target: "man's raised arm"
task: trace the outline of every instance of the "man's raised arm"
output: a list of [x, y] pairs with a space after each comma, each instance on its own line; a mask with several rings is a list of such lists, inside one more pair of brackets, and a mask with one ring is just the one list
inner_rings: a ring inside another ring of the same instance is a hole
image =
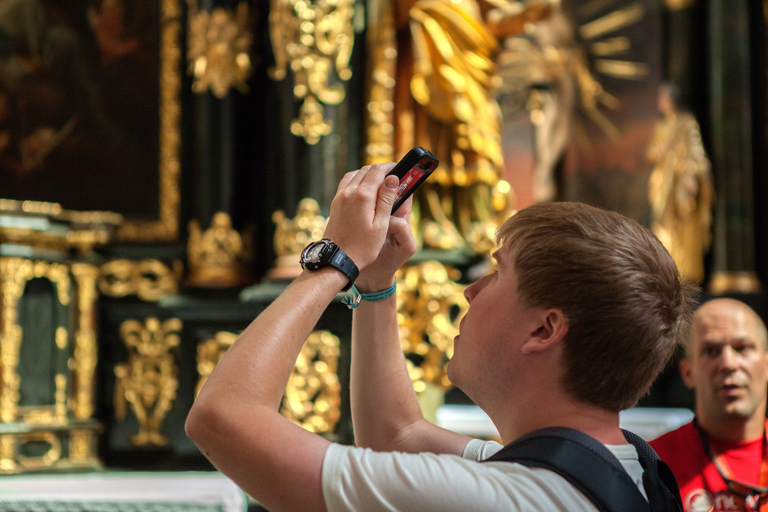
[[[356, 445], [371, 448], [378, 451], [389, 451], [449, 453], [460, 455], [470, 438], [439, 428], [424, 418], [408, 372], [399, 337], [396, 293], [384, 299], [373, 301], [361, 300], [353, 315], [351, 382], [351, 406]], [[359, 291], [365, 294], [387, 290], [395, 284], [395, 273], [414, 253], [416, 245], [410, 226], [412, 200], [410, 199], [391, 217], [386, 240], [375, 262], [362, 271], [356, 285]]]
[[[317, 271], [305, 271], [263, 312], [258, 316], [224, 355], [202, 389], [187, 418], [186, 427], [189, 436], [216, 467], [271, 511], [324, 511], [321, 476], [323, 459], [329, 444], [327, 440], [292, 423], [278, 412], [285, 387], [304, 342], [327, 306], [349, 281], [341, 271], [328, 267]], [[363, 270], [376, 259], [385, 239], [398, 184], [396, 179], [384, 177], [391, 166], [376, 165], [344, 176], [334, 199], [325, 236], [331, 239]]]

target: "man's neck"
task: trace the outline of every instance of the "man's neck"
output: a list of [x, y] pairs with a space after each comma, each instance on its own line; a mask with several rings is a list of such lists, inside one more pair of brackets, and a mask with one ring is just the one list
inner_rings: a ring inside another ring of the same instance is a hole
[[617, 412], [606, 410], [595, 406], [569, 400], [564, 400], [556, 404], [552, 401], [543, 406], [535, 407], [537, 415], [525, 414], [514, 415], [511, 420], [499, 428], [505, 445], [524, 435], [538, 429], [550, 427], [563, 427], [576, 429], [593, 437], [604, 444], [614, 445], [627, 444], [619, 425], [619, 416]]
[[717, 418], [711, 418], [706, 415], [697, 414], [697, 422], [707, 435], [718, 440], [732, 442], [748, 441], [756, 439], [763, 435], [765, 430], [765, 410], [760, 414], [756, 413], [748, 418], [729, 416]]

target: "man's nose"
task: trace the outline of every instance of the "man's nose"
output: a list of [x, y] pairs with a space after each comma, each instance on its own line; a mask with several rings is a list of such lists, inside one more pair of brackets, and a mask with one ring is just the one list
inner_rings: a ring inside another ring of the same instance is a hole
[[468, 303], [471, 303], [474, 298], [480, 290], [484, 287], [484, 282], [485, 284], [490, 276], [484, 276], [465, 288], [464, 295]]
[[731, 370], [737, 368], [738, 364], [739, 357], [737, 352], [733, 348], [729, 346], [725, 346], [721, 353], [721, 365], [723, 369]]

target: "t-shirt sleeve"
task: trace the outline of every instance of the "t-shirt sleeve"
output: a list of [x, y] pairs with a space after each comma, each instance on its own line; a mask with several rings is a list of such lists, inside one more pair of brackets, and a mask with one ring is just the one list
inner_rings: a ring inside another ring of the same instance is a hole
[[[375, 452], [369, 449], [333, 444], [326, 452], [322, 472], [322, 484], [325, 503], [328, 511], [406, 511], [435, 512], [477, 510], [529, 510], [595, 511], [594, 507], [580, 493], [561, 477], [547, 470], [527, 468], [521, 465], [504, 462], [484, 463], [454, 455], [425, 453], [413, 454], [394, 452]], [[494, 447], [481, 441], [465, 448], [465, 454], [490, 455]]]
[[504, 446], [494, 441], [485, 441], [478, 439], [471, 439], [465, 447], [462, 456], [463, 458], [475, 461], [482, 461], [487, 459], [502, 449]]

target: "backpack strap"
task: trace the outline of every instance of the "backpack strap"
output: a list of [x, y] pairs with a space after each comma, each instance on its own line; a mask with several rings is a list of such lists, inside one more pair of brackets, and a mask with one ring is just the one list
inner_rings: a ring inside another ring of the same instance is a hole
[[[555, 427], [534, 431], [508, 445], [484, 462], [495, 461], [515, 462], [530, 467], [536, 467], [548, 469], [559, 474], [581, 492], [601, 511], [619, 512], [630, 511], [682, 511], [682, 507], [669, 508], [665, 499], [658, 496], [665, 496], [663, 488], [665, 484], [659, 483], [659, 466], [654, 462], [659, 460], [651, 448], [652, 457], [642, 444], [638, 452], [643, 451], [641, 463], [644, 469], [651, 468], [644, 473], [644, 485], [651, 501], [646, 500], [617, 458], [601, 443], [590, 436], [574, 429]], [[676, 482], [674, 488], [679, 500], [674, 505], [680, 505]]]
[[637, 449], [639, 461], [644, 469], [643, 482], [652, 510], [663, 510], [677, 512], [683, 510], [682, 502], [676, 478], [667, 464], [660, 459], [655, 451], [646, 441], [636, 434], [630, 431], [622, 429], [625, 439]]

